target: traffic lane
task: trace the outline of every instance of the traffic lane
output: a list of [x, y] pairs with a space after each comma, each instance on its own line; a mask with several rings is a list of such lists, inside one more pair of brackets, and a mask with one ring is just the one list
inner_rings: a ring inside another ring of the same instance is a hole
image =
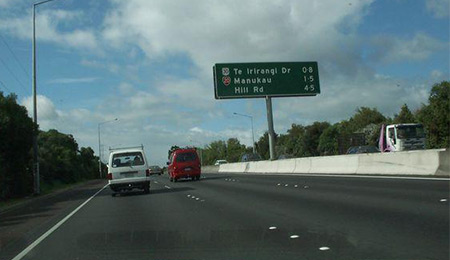
[[449, 179], [431, 180], [424, 179], [393, 178], [390, 176], [386, 178], [379, 176], [353, 176], [349, 177], [345, 176], [328, 176], [318, 175], [314, 176], [308, 175], [295, 175], [263, 174], [211, 174], [206, 178], [223, 178], [228, 181], [232, 181], [245, 180], [263, 186], [272, 186], [274, 185], [283, 186], [287, 185], [291, 187], [300, 186], [298, 187], [307, 186], [312, 183], [317, 186], [327, 189], [357, 189], [361, 186], [365, 187], [372, 194], [387, 196], [387, 195], [398, 196], [402, 196], [409, 199], [427, 201], [442, 197], [443, 198], [448, 197], [449, 191]]
[[[195, 189], [173, 192], [176, 188], [168, 189], [162, 186], [157, 187], [153, 184], [152, 194], [146, 195], [136, 192], [113, 198], [110, 190], [105, 190], [44, 241], [28, 254], [25, 259], [52, 259], [56, 258], [71, 259], [176, 259], [197, 259], [201, 258], [214, 259], [234, 259], [242, 257], [249, 259], [266, 259], [275, 257], [295, 245], [289, 243], [286, 237], [274, 245], [273, 240], [276, 236], [276, 230], [272, 239], [263, 239], [270, 229], [254, 224], [252, 220], [245, 217], [224, 217], [222, 213], [211, 210], [197, 197], [191, 197]], [[292, 260], [294, 250], [288, 250], [285, 254]], [[160, 192], [161, 188], [169, 191]]]
[[201, 181], [207, 181], [213, 179], [219, 179], [224, 181], [230, 185], [251, 185], [260, 189], [285, 188], [291, 190], [306, 190], [313, 188], [310, 192], [302, 194], [302, 196], [309, 196], [312, 200], [317, 199], [321, 201], [325, 200], [330, 203], [332, 202], [337, 205], [342, 202], [364, 208], [373, 208], [373, 210], [388, 210], [396, 212], [402, 211], [406, 214], [421, 215], [439, 220], [448, 220], [448, 210], [449, 182], [445, 180], [439, 181], [408, 179], [378, 179], [356, 178], [328, 177], [275, 176], [271, 175], [258, 176], [238, 175], [215, 175], [209, 175]]
[[77, 207], [84, 201], [106, 184], [106, 180], [93, 180], [79, 186], [63, 191], [59, 191], [55, 193], [40, 197], [33, 198], [25, 204], [16, 207], [0, 214], [0, 259], [11, 259], [39, 237]]
[[[234, 207], [233, 212], [242, 212], [241, 216], [263, 211], [265, 215], [271, 215], [275, 218], [282, 219], [284, 223], [302, 223], [312, 229], [344, 234], [349, 240], [360, 241], [361, 246], [372, 251], [376, 248], [390, 256], [415, 258], [418, 254], [425, 258], [431, 255], [439, 257], [435, 259], [447, 259], [449, 253], [448, 249], [449, 239], [449, 211], [448, 202], [442, 202], [435, 198], [448, 197], [448, 182], [444, 181], [408, 180], [394, 180], [366, 179], [362, 180], [353, 178], [346, 180], [348, 185], [359, 187], [359, 191], [355, 189], [330, 190], [322, 187], [329, 182], [333, 184], [336, 180], [332, 177], [316, 178], [309, 179], [307, 188], [296, 189], [291, 186], [277, 186], [279, 181], [287, 182], [296, 180], [289, 176], [284, 177], [276, 176], [213, 175], [214, 181], [209, 182], [208, 174], [202, 182], [208, 182], [204, 187], [205, 197], [215, 200], [215, 205], [226, 205], [226, 207], [217, 206], [216, 210], [229, 211], [230, 207]], [[407, 194], [417, 192], [421, 194], [432, 193], [436, 190], [440, 191], [431, 197], [426, 204], [423, 199], [413, 199], [407, 200]], [[382, 197], [378, 194], [372, 195], [366, 189], [371, 186], [387, 187], [387, 196]], [[231, 203], [235, 201], [247, 202], [253, 197], [251, 203], [241, 204]], [[184, 185], [194, 185], [194, 183], [183, 182]], [[262, 182], [267, 185], [253, 184]], [[369, 183], [362, 185], [361, 181]], [[398, 197], [392, 194], [398, 193]]]
[[[254, 184], [260, 187], [272, 188], [275, 186], [280, 188], [295, 189], [307, 189], [314, 187], [312, 195], [316, 197], [329, 197], [328, 200], [337, 200], [337, 202], [348, 200], [346, 203], [351, 203], [368, 204], [362, 206], [367, 207], [381, 208], [381, 210], [389, 209], [395, 211], [403, 210], [411, 214], [425, 214], [431, 217], [443, 217], [448, 220], [448, 211], [443, 214], [435, 214], [435, 209], [443, 211], [442, 205], [448, 205], [449, 189], [449, 184], [448, 180], [395, 179], [366, 178], [323, 176], [314, 177], [306, 176], [301, 176], [247, 175], [234, 175], [215, 176], [212, 178], [222, 178], [226, 181], [240, 185], [240, 182]], [[394, 200], [397, 203], [389, 203]]]
[[[115, 199], [110, 197], [110, 191], [105, 190], [94, 200], [91, 206], [82, 209], [68, 221], [27, 255], [25, 259], [51, 259], [56, 258], [73, 259], [77, 258], [86, 259], [178, 259], [182, 258], [233, 259], [244, 257], [248, 259], [267, 259], [275, 257], [279, 259], [289, 259], [313, 253], [303, 253], [298, 251], [300, 247], [295, 243], [290, 243], [286, 233], [282, 228], [273, 231], [263, 226], [256, 225], [254, 219], [245, 216], [237, 217], [224, 217], [222, 213], [213, 211], [201, 205], [202, 201], [189, 194], [185, 196], [171, 196], [175, 193], [160, 192], [157, 188], [154, 193], [150, 195], [143, 195], [137, 192], [128, 193]], [[176, 197], [176, 200], [151, 200], [160, 204], [155, 206], [164, 207], [168, 210], [162, 216], [168, 216], [164, 222], [160, 222], [163, 218], [150, 215], [158, 211], [149, 211], [147, 198], [154, 194], [164, 194], [164, 198]], [[103, 206], [119, 203], [119, 208], [128, 207], [123, 211], [118, 212], [116, 207], [108, 215]], [[306, 243], [313, 243], [313, 237], [305, 237], [298, 240], [307, 239]], [[123, 203], [111, 200], [124, 198]], [[148, 219], [158, 219], [149, 225]], [[185, 193], [194, 193], [194, 189]], [[80, 215], [87, 211], [87, 216]], [[92, 210], [100, 210], [96, 214]]]
[[[66, 258], [73, 259], [78, 257], [86, 259], [175, 259], [184, 258], [233, 259], [239, 258], [252, 259], [266, 259], [270, 258], [285, 259], [301, 258], [322, 259], [363, 259], [369, 256], [381, 258], [424, 256], [413, 251], [405, 254], [392, 243], [392, 249], [378, 239], [371, 238], [372, 227], [365, 231], [368, 238], [364, 238], [364, 230], [358, 230], [358, 222], [349, 229], [331, 228], [316, 220], [322, 214], [331, 213], [326, 210], [318, 214], [312, 210], [305, 211], [305, 206], [286, 203], [287, 199], [282, 199], [284, 207], [277, 205], [280, 199], [261, 198], [261, 192], [244, 192], [251, 184], [241, 186], [217, 176], [208, 177], [200, 182], [188, 182], [168, 183], [166, 178], [156, 179], [157, 184], [152, 183], [151, 195], [142, 195], [134, 193], [114, 198], [110, 197], [110, 190], [105, 190], [46, 240], [29, 255], [30, 259]], [[280, 196], [287, 191], [271, 190], [261, 191]], [[245, 184], [245, 181], [236, 180], [238, 184]], [[348, 234], [355, 228], [353, 237]], [[386, 236], [396, 236], [395, 231]], [[436, 249], [432, 245], [428, 248], [432, 251]], [[379, 235], [386, 235], [383, 229]], [[85, 211], [86, 216], [78, 215]], [[325, 219], [325, 223], [334, 219]], [[68, 231], [69, 224], [73, 226]], [[376, 246], [377, 242], [382, 245]]]

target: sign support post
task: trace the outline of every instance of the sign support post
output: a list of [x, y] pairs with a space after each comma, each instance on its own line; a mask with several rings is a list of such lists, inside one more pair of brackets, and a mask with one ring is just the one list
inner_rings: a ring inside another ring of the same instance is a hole
[[273, 120], [272, 106], [272, 102], [271, 97], [267, 96], [265, 97], [266, 103], [267, 114], [268, 126], [268, 130], [269, 146], [270, 156], [270, 160], [275, 160], [275, 136]]
[[213, 68], [214, 88], [215, 99], [257, 98], [265, 98], [267, 111], [268, 129], [270, 160], [276, 160], [275, 147], [275, 135], [273, 123], [272, 102], [271, 97], [315, 96], [320, 93], [318, 66], [317, 62], [312, 61], [306, 62], [273, 62], [239, 63], [216, 63]]

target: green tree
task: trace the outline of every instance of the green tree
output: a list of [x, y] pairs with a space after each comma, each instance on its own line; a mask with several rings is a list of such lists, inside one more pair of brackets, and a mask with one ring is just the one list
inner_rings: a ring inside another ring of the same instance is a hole
[[175, 145], [171, 146], [171, 147], [168, 152], [168, 159], [170, 159], [170, 157], [173, 151], [176, 151], [174, 150], [181, 148], [179, 146]]
[[319, 146], [319, 141], [320, 137], [324, 131], [326, 129], [330, 127], [330, 124], [327, 122], [314, 122], [312, 125], [305, 127], [305, 134], [303, 139], [304, 147], [304, 152], [303, 156], [318, 156], [320, 155]]
[[450, 109], [450, 103], [449, 99], [450, 95], [450, 82], [444, 80], [443, 82], [433, 85], [428, 99], [429, 103], [428, 105], [423, 105], [421, 109], [417, 113], [418, 121], [424, 125], [427, 135], [427, 148], [446, 148], [450, 147]]
[[83, 176], [84, 178], [93, 179], [91, 178], [96, 178], [98, 173], [98, 159], [99, 158], [94, 155], [94, 150], [90, 147], [82, 147], [80, 150], [80, 160]]
[[367, 126], [371, 124], [379, 125], [387, 120], [376, 108], [361, 107], [356, 110], [355, 116], [354, 114], [348, 121], [341, 122], [343, 128], [343, 132], [350, 133], [348, 134], [363, 130]]
[[60, 181], [66, 183], [72, 183], [80, 180], [82, 176], [82, 168], [80, 164], [80, 159], [78, 156], [78, 145], [72, 135], [69, 135], [58, 132], [57, 130], [52, 129], [46, 132], [40, 132], [38, 138], [40, 165], [40, 172], [43, 180], [51, 184], [53, 181]]
[[0, 93], [0, 182], [0, 199], [6, 199], [21, 196], [28, 194], [32, 191], [31, 157], [32, 137], [35, 126], [30, 117], [28, 117], [26, 108], [17, 104], [17, 97], [13, 93], [5, 97], [1, 91]]
[[407, 104], [404, 104], [401, 108], [401, 109], [399, 114], [394, 116], [393, 124], [410, 123], [414, 123], [416, 122], [416, 118], [415, 117], [408, 107]]
[[339, 124], [335, 124], [331, 126], [330, 126], [324, 130], [319, 139], [319, 143], [318, 148], [320, 155], [334, 155], [339, 154], [338, 145], [338, 138], [340, 133], [339, 128]]
[[237, 138], [231, 138], [227, 140], [226, 160], [229, 162], [238, 162], [243, 154], [245, 153], [246, 149], [245, 145], [241, 144]]
[[286, 146], [286, 151], [287, 153], [292, 155], [295, 157], [300, 157], [304, 156], [306, 150], [305, 147], [304, 139], [305, 133], [306, 131], [304, 126], [295, 124], [292, 124], [290, 129], [288, 129], [287, 134], [288, 136]]
[[259, 139], [256, 143], [256, 149], [261, 157], [265, 160], [269, 160], [270, 159], [269, 140], [268, 132], [265, 132]]
[[207, 145], [205, 149], [203, 149], [203, 164], [206, 165], [212, 165], [217, 160], [226, 158], [227, 152], [227, 147], [225, 142], [221, 140], [217, 141], [214, 141]]

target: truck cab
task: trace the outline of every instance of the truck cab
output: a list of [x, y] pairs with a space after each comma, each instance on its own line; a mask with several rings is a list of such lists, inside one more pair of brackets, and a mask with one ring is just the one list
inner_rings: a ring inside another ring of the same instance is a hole
[[416, 150], [425, 149], [425, 135], [423, 126], [420, 124], [407, 123], [409, 124], [401, 124], [383, 125], [381, 129], [380, 135], [379, 144], [380, 151], [385, 152], [405, 151], [412, 150]]

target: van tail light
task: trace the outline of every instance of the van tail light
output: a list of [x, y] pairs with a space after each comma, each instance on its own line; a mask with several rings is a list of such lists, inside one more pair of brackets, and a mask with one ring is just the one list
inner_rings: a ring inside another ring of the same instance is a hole
[[107, 179], [110, 180], [112, 180], [112, 173], [108, 173], [107, 175]]
[[146, 176], [149, 177], [150, 175], [150, 169], [146, 169]]

